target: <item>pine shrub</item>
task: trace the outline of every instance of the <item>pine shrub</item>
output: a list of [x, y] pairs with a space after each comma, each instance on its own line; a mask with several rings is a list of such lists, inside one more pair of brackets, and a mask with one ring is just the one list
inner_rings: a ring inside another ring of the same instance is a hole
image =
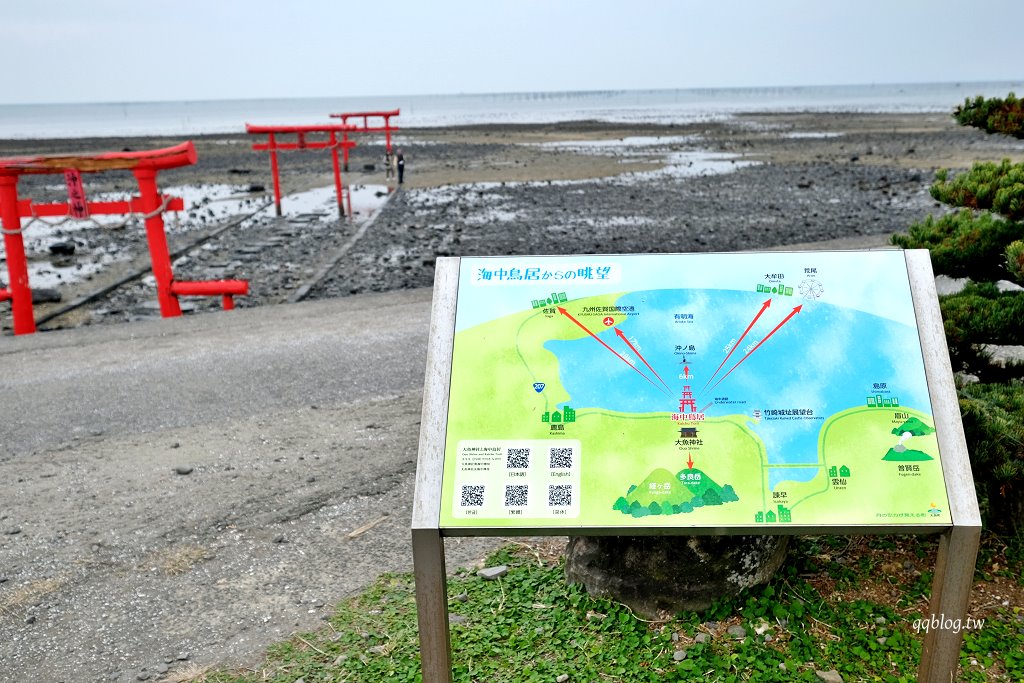
[[1018, 99], [1012, 91], [1005, 99], [995, 98], [986, 99], [978, 95], [974, 100], [966, 99], [963, 105], [956, 108], [954, 112], [955, 119], [962, 125], [971, 126], [984, 130], [989, 133], [997, 133], [1010, 135], [1019, 139], [1024, 137], [1024, 100]]
[[[930, 194], [943, 204], [962, 209], [910, 226], [907, 234], [893, 236], [893, 243], [904, 248], [928, 248], [935, 272], [955, 277], [968, 277], [973, 281], [960, 293], [939, 298], [953, 368], [963, 373], [957, 394], [985, 527], [1008, 532], [1024, 545], [1024, 364], [993, 364], [987, 345], [1024, 345], [1024, 292], [1000, 290], [995, 281], [1008, 279], [1024, 285], [1024, 163], [999, 162], [977, 163], [968, 171], [951, 178], [947, 170], [938, 171]], [[969, 99], [953, 113], [958, 123], [1024, 139], [1024, 102], [1011, 93], [1004, 99]], [[975, 375], [981, 382], [968, 382], [965, 375]]]

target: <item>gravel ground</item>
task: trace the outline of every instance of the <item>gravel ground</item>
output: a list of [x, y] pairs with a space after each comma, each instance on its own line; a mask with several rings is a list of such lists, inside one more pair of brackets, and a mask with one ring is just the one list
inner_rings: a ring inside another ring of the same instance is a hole
[[[1024, 144], [956, 126], [946, 115], [814, 114], [751, 114], [721, 122], [674, 126], [621, 126], [589, 122], [528, 126], [491, 126], [403, 131], [396, 140], [408, 159], [407, 181], [381, 210], [356, 204], [353, 220], [340, 220], [329, 207], [297, 214], [286, 196], [284, 219], [266, 211], [246, 221], [236, 220], [269, 201], [268, 159], [250, 149], [251, 139], [238, 135], [197, 137], [198, 164], [161, 173], [161, 187], [194, 186], [199, 198], [168, 230], [172, 248], [187, 245], [229, 222], [233, 226], [176, 261], [175, 270], [185, 279], [248, 278], [252, 293], [236, 302], [240, 307], [286, 302], [305, 284], [312, 299], [432, 285], [434, 258], [443, 255], [724, 251], [767, 248], [862, 236], [887, 236], [939, 209], [926, 192], [937, 167], [966, 168], [974, 159], [1024, 158]], [[120, 259], [78, 283], [58, 286], [63, 303], [37, 306], [39, 317], [133, 269], [145, 269], [148, 259], [142, 225], [132, 224], [120, 230], [65, 230], [38, 242], [30, 260], [60, 262], [47, 252], [50, 242], [75, 241], [79, 251], [62, 265], [82, 268], [106, 253]], [[83, 311], [60, 317], [50, 327], [126, 322], [157, 316], [152, 278], [135, 281]], [[65, 141], [0, 141], [0, 156], [103, 149], [151, 149], [180, 142], [172, 139], [96, 139]], [[280, 157], [285, 194], [332, 186], [329, 160], [324, 153], [291, 153]], [[385, 193], [381, 140], [370, 138], [353, 150], [346, 182], [370, 192]], [[64, 189], [49, 176], [23, 177], [19, 194], [40, 201], [62, 201]], [[135, 183], [127, 172], [89, 175], [88, 192], [129, 192]], [[228, 186], [237, 199], [237, 217], [217, 213], [222, 202], [202, 190]], [[187, 313], [218, 308], [216, 299], [191, 299]], [[374, 222], [342, 257], [339, 252], [371, 217]]]
[[[374, 506], [389, 483], [410, 481], [415, 442], [419, 395], [405, 394], [359, 407], [327, 406], [190, 431], [187, 439], [162, 432], [114, 438], [98, 432], [69, 435], [68, 443], [40, 450], [2, 443], [0, 463], [9, 479], [0, 495], [0, 670], [17, 671], [19, 681], [121, 681], [170, 679], [194, 665], [252, 663], [265, 646], [317, 621], [342, 596], [332, 589], [330, 537], [369, 561], [341, 569], [372, 578], [378, 544], [408, 544], [407, 523], [393, 515], [375, 527], [374, 539], [348, 536], [356, 525], [381, 519]], [[957, 127], [946, 114], [754, 114], [690, 126], [626, 126], [595, 123], [402, 131], [397, 139], [408, 160], [407, 182], [380, 208], [340, 222], [330, 209], [301, 214], [258, 216], [242, 221], [199, 201], [170, 232], [172, 245], [185, 245], [224, 225], [233, 225], [179, 260], [175, 270], [189, 278], [250, 278], [253, 292], [237, 302], [243, 308], [286, 302], [307, 284], [311, 300], [430, 286], [437, 255], [715, 251], [776, 248], [819, 241], [868, 239], [874, 243], [939, 209], [926, 193], [936, 167], [967, 168], [972, 160], [1024, 159], [1024, 144]], [[270, 165], [243, 134], [197, 137], [198, 165], [161, 174], [161, 187], [230, 185], [247, 213], [266, 201]], [[140, 225], [115, 230], [69, 230], [40, 241], [32, 258], [46, 261], [49, 241], [72, 239], [78, 247], [69, 267], [86, 267], [103, 253], [120, 258], [85, 280], [57, 286], [65, 303], [145, 265], [147, 257]], [[52, 326], [127, 324], [155, 316], [153, 287], [144, 277], [99, 302], [53, 321]], [[181, 140], [106, 139], [102, 140], [0, 141], [0, 156], [167, 146]], [[294, 154], [281, 159], [286, 193], [331, 186], [330, 160], [324, 154]], [[347, 182], [383, 191], [382, 144], [371, 138], [353, 151]], [[38, 177], [24, 178], [19, 190], [39, 201], [63, 201], [63, 186]], [[86, 178], [89, 193], [131, 191], [135, 182], [124, 173]], [[363, 471], [359, 444], [372, 439], [386, 455], [374, 470]], [[195, 463], [196, 474], [167, 475], [180, 462]], [[0, 303], [0, 327], [10, 335], [10, 307]], [[189, 314], [215, 307], [215, 301], [195, 300]], [[10, 495], [35, 503], [15, 511]], [[37, 317], [63, 304], [39, 304]]]

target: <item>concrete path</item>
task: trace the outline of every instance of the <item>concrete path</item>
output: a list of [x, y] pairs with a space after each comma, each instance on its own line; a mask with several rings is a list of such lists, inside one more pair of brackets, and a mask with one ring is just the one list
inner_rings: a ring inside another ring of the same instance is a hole
[[[0, 393], [4, 414], [0, 427], [0, 665], [6, 681], [137, 681], [210, 665], [253, 664], [266, 646], [299, 631], [318, 628], [337, 602], [362, 589], [383, 572], [412, 570], [409, 528], [430, 311], [430, 290], [399, 292], [0, 339]], [[502, 542], [498, 539], [452, 539], [447, 542], [450, 570], [473, 563]]]

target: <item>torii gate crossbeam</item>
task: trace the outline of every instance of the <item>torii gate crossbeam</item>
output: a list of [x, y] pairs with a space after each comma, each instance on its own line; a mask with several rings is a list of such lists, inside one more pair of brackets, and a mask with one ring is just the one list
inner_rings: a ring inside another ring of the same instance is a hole
[[[156, 182], [158, 171], [195, 164], [197, 157], [193, 143], [187, 142], [169, 148], [147, 151], [1, 158], [0, 163], [0, 230], [3, 234], [9, 280], [6, 288], [0, 290], [0, 301], [11, 300], [14, 335], [29, 334], [36, 331], [23, 237], [21, 219], [64, 216], [83, 219], [92, 215], [143, 214], [160, 309], [163, 317], [181, 316], [179, 296], [222, 295], [225, 310], [233, 308], [233, 296], [248, 294], [248, 282], [240, 280], [194, 281], [178, 281], [174, 279], [162, 213], [169, 210], [181, 211], [184, 207], [182, 199], [160, 194]], [[81, 178], [82, 173], [129, 169], [138, 181], [140, 195], [125, 201], [90, 202], [86, 197]], [[57, 174], [64, 173], [69, 197], [66, 203], [35, 204], [31, 199], [19, 200], [17, 186], [22, 174]]]
[[[362, 119], [362, 126], [356, 128], [357, 132], [367, 133], [372, 132], [384, 132], [386, 140], [386, 149], [389, 153], [392, 149], [391, 138], [391, 132], [399, 130], [397, 126], [392, 126], [390, 122], [391, 117], [397, 117], [400, 113], [400, 108], [391, 111], [351, 112], [329, 114], [333, 118], [340, 118], [343, 124], [347, 124], [349, 119]], [[384, 126], [369, 126], [369, 118], [383, 118]], [[348, 172], [348, 150], [344, 149], [344, 170]]]
[[[264, 134], [268, 136], [266, 143], [257, 143], [252, 146], [253, 151], [270, 151], [271, 166], [276, 212], [277, 216], [282, 216], [282, 204], [277, 152], [282, 151], [314, 149], [331, 149], [334, 178], [339, 214], [344, 219], [345, 213], [343, 202], [343, 187], [338, 155], [338, 148], [343, 148], [346, 159], [350, 148], [356, 146], [355, 142], [348, 140], [345, 134], [357, 130], [356, 126], [344, 124], [309, 125], [256, 125], [245, 123], [246, 132], [250, 134]], [[277, 140], [277, 135], [296, 135], [295, 142], [282, 142]], [[318, 135], [327, 135], [326, 139], [306, 139], [309, 134]], [[351, 198], [349, 194], [349, 216], [351, 217]], [[338, 140], [338, 133], [342, 133], [342, 139]]]

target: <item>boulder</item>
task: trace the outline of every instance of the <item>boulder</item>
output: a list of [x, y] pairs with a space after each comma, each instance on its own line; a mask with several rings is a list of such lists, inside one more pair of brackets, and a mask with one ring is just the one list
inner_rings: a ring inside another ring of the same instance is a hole
[[610, 598], [626, 605], [642, 617], [653, 619], [683, 611], [703, 611], [719, 598], [735, 596], [743, 589], [767, 582], [783, 563], [788, 545], [788, 536], [700, 536], [610, 537], [575, 537], [570, 540], [566, 553], [565, 573], [568, 583], [582, 583], [591, 596]]

